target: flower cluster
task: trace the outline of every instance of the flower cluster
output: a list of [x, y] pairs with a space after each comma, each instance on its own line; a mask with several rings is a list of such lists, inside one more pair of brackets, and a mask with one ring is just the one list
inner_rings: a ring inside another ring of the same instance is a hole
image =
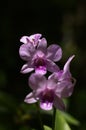
[[[45, 110], [50, 110], [54, 107], [53, 106], [57, 108], [57, 109], [64, 110], [65, 108], [65, 106], [62, 99], [63, 98], [71, 96], [75, 84], [75, 80], [72, 76], [71, 72], [70, 71], [70, 63], [74, 57], [74, 55], [69, 58], [64, 66], [62, 70], [57, 65], [55, 62], [59, 61], [62, 57], [62, 50], [60, 46], [56, 44], [53, 44], [48, 47], [47, 46], [47, 40], [44, 38], [40, 38], [43, 36], [40, 34], [35, 34], [28, 37], [29, 36], [23, 36], [20, 40], [23, 44], [21, 45], [19, 50], [19, 54], [22, 59], [26, 61], [26, 63], [22, 66], [21, 71], [22, 74], [28, 73], [34, 70], [36, 72], [31, 74], [28, 80], [28, 83], [30, 87], [32, 90], [32, 92], [27, 95], [24, 101], [27, 103], [34, 103], [38, 101], [39, 101], [40, 105], [41, 108]], [[45, 73], [46, 75], [47, 71], [51, 72], [51, 76], [50, 74], [48, 78], [46, 78]]]

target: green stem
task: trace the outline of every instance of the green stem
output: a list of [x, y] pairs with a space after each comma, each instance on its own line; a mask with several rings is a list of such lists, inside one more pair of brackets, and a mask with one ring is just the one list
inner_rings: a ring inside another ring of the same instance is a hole
[[55, 130], [55, 120], [56, 112], [56, 108], [53, 108], [53, 112], [52, 123], [52, 130]]
[[45, 130], [44, 129], [41, 117], [40, 109], [38, 103], [36, 103], [37, 108], [37, 112], [40, 123], [40, 126], [41, 130]]

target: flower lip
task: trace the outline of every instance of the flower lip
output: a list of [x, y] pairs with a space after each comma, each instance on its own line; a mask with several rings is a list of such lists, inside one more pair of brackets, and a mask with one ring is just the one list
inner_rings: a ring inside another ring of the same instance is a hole
[[46, 88], [46, 89], [41, 92], [39, 96], [41, 101], [41, 102], [46, 103], [51, 102], [49, 103], [53, 103], [54, 97], [54, 91], [51, 89]]
[[48, 102], [46, 103], [40, 102], [40, 108], [44, 110], [48, 110], [46, 111], [51, 110], [52, 110], [53, 106], [53, 103]]
[[46, 74], [47, 69], [46, 60], [44, 53], [41, 51], [37, 51], [35, 55], [33, 57], [32, 61], [32, 65], [35, 69], [35, 72], [38, 73], [42, 74]]
[[38, 68], [41, 66], [46, 66], [46, 63], [44, 59], [39, 57], [35, 59], [34, 62], [35, 67]]
[[54, 97], [54, 91], [51, 89], [46, 88], [45, 90], [41, 92], [39, 96], [40, 100], [40, 107], [45, 110], [51, 110], [53, 105]]

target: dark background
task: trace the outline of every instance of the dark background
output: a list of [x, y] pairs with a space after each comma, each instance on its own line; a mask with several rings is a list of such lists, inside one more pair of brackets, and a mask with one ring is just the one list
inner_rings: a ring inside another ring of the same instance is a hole
[[[20, 74], [20, 70], [25, 61], [20, 60], [19, 53], [19, 48], [22, 43], [20, 43], [20, 38], [25, 35], [29, 36], [36, 33], [40, 33], [48, 40], [48, 45], [54, 43], [59, 44], [62, 48], [63, 52], [63, 56], [61, 60], [58, 64], [62, 67], [67, 60], [69, 56], [74, 54], [76, 55], [75, 59], [71, 62], [71, 71], [73, 75], [77, 80], [73, 95], [68, 99], [68, 104], [67, 111], [73, 116], [81, 122], [81, 125], [77, 127], [75, 126], [71, 126], [75, 130], [85, 130], [86, 128], [86, 81], [85, 77], [86, 73], [86, 4], [83, 0], [79, 1], [75, 0], [67, 1], [69, 0], [34, 0], [22, 1], [24, 0], [19, 1], [17, 0], [13, 1], [9, 0], [10, 1], [2, 1], [0, 5], [0, 130], [29, 130], [33, 125], [36, 129], [38, 126], [36, 114], [36, 111], [34, 111], [34, 105], [30, 105], [24, 104], [23, 100], [27, 94], [31, 91], [28, 86], [27, 81], [29, 74], [24, 75]], [[50, 125], [51, 121], [46, 115], [46, 120], [44, 116], [42, 121], [46, 124]]]

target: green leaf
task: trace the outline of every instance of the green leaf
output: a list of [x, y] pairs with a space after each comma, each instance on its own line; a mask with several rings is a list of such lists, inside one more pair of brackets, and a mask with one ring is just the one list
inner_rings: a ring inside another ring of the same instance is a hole
[[77, 126], [80, 125], [80, 122], [72, 116], [70, 114], [62, 112], [62, 114], [67, 122], [69, 123]]
[[53, 130], [51, 128], [45, 125], [44, 126], [44, 130]]
[[71, 130], [71, 129], [65, 119], [61, 112], [58, 110], [56, 110], [55, 124], [55, 130]]

